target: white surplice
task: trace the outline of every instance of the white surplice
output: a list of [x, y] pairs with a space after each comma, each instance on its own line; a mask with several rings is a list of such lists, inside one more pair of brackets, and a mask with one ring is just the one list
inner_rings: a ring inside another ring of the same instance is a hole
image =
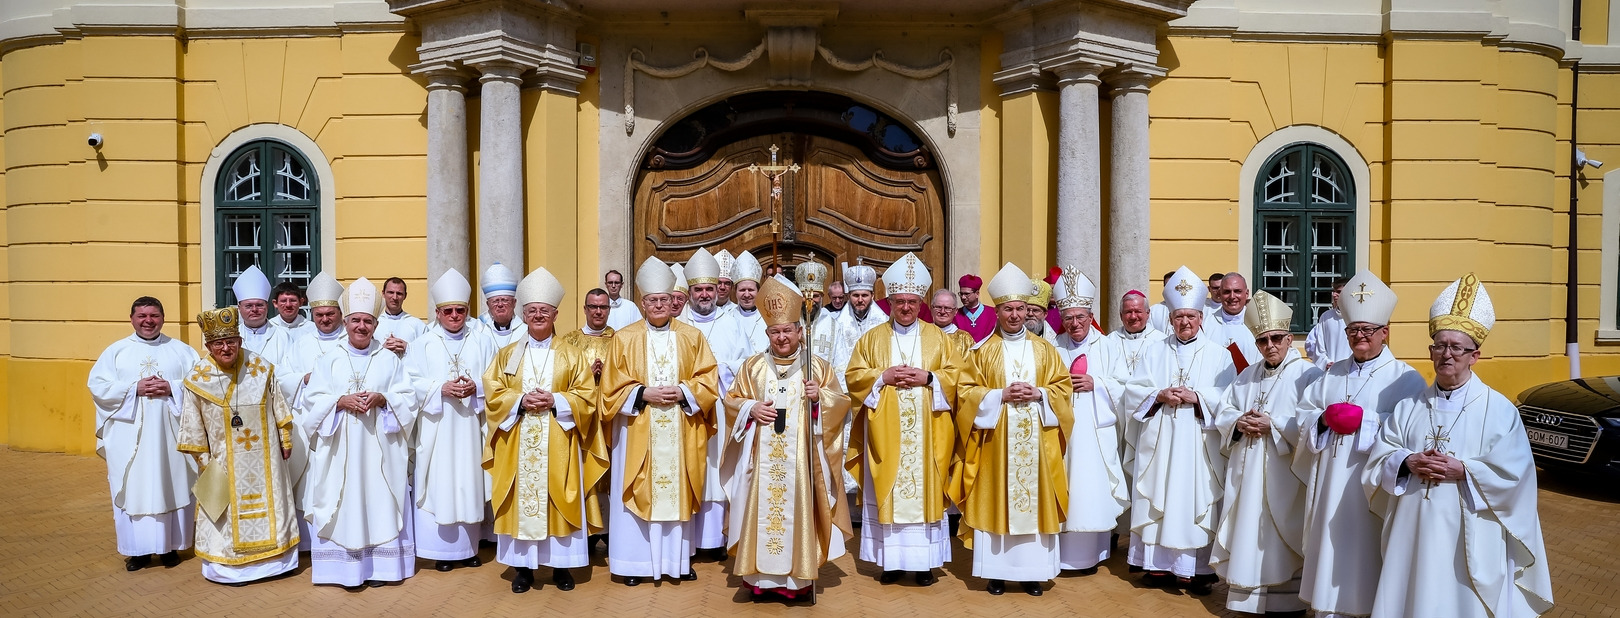
[[[161, 334], [149, 341], [132, 334], [105, 349], [91, 368], [87, 385], [96, 408], [96, 451], [107, 462], [118, 552], [126, 557], [159, 554], [191, 547], [193, 532], [191, 487], [197, 475], [194, 461], [176, 450], [183, 379], [200, 356], [186, 344]], [[149, 376], [159, 376], [169, 383], [170, 397], [137, 397], [135, 383]]]
[[616, 331], [643, 319], [639, 309], [633, 301], [623, 298], [609, 300], [609, 315], [607, 321], [607, 325]]
[[1341, 313], [1335, 308], [1330, 308], [1320, 316], [1317, 323], [1308, 334], [1305, 341], [1305, 351], [1317, 367], [1327, 369], [1331, 363], [1350, 357], [1352, 351], [1345, 330], [1347, 326]]
[[[1349, 358], [1332, 366], [1325, 375], [1307, 388], [1301, 398], [1296, 420], [1300, 433], [1294, 455], [1294, 472], [1305, 484], [1302, 573], [1299, 596], [1315, 612], [1363, 616], [1370, 614], [1382, 563], [1378, 542], [1382, 519], [1372, 511], [1361, 483], [1369, 452], [1378, 435], [1381, 419], [1387, 417], [1397, 402], [1420, 392], [1426, 386], [1420, 374], [1385, 347], [1379, 355], [1362, 364]], [[1340, 435], [1325, 429], [1320, 420], [1328, 405], [1347, 402], [1363, 407], [1362, 425], [1354, 434]]]
[[527, 332], [527, 327], [518, 316], [514, 316], [504, 328], [496, 325], [489, 313], [485, 313], [476, 320], [468, 322], [468, 325], [476, 327], [487, 332], [495, 343], [497, 350], [511, 344], [524, 339]]
[[403, 310], [398, 314], [389, 314], [385, 311], [377, 317], [377, 325], [372, 337], [379, 342], [384, 342], [391, 336], [404, 340], [408, 343], [413, 341], [427, 330], [428, 326], [424, 321], [411, 315]]
[[[1382, 535], [1383, 565], [1372, 616], [1427, 616], [1528, 618], [1548, 612], [1553, 605], [1552, 590], [1537, 508], [1536, 468], [1521, 417], [1513, 403], [1475, 376], [1451, 393], [1432, 385], [1416, 396], [1398, 402], [1373, 446], [1363, 484], [1384, 516]], [[1406, 457], [1432, 448], [1462, 461], [1463, 480], [1424, 483], [1404, 468]]]
[[313, 322], [301, 313], [295, 315], [295, 319], [290, 322], [284, 321], [278, 313], [268, 319], [271, 325], [287, 331], [291, 339], [294, 343], [306, 337], [312, 336], [316, 331], [316, 327]]
[[[735, 310], [717, 307], [706, 316], [688, 308], [677, 319], [696, 328], [702, 333], [718, 364], [720, 393], [728, 392], [742, 363], [755, 352], [743, 321]], [[721, 481], [721, 469], [725, 442], [730, 431], [724, 424], [726, 418], [721, 400], [717, 398], [714, 413], [718, 427], [716, 433], [710, 437], [707, 449], [706, 478], [699, 512], [693, 518], [696, 536], [696, 547], [702, 549], [722, 548], [726, 546], [725, 526], [727, 497]]]
[[[357, 586], [366, 580], [397, 581], [414, 575], [415, 548], [412, 538], [408, 441], [422, 397], [409, 377], [400, 358], [374, 339], [365, 350], [356, 350], [347, 343], [317, 359], [303, 397], [306, 406], [298, 423], [312, 446], [305, 516], [315, 533], [311, 570], [313, 582]], [[357, 414], [336, 409], [337, 400], [343, 395], [363, 391], [383, 394], [386, 405]]]
[[[1302, 563], [1302, 522], [1304, 514], [1304, 487], [1292, 470], [1293, 450], [1299, 435], [1295, 413], [1303, 390], [1320, 378], [1322, 372], [1291, 348], [1278, 368], [1267, 368], [1264, 361], [1246, 368], [1227, 391], [1227, 404], [1216, 421], [1227, 462], [1222, 512], [1211, 559], [1213, 568], [1229, 585], [1226, 608], [1251, 613], [1296, 611], [1306, 609], [1298, 598], [1298, 578]], [[1270, 432], [1258, 437], [1249, 437], [1235, 430], [1238, 419], [1250, 410], [1269, 417]]]
[[[1134, 479], [1131, 513], [1131, 542], [1127, 563], [1152, 571], [1167, 571], [1184, 578], [1214, 573], [1209, 564], [1210, 548], [1217, 528], [1225, 462], [1214, 423], [1224, 405], [1224, 391], [1235, 379], [1235, 371], [1225, 345], [1203, 335], [1187, 343], [1168, 336], [1161, 344], [1148, 346], [1132, 380], [1145, 386], [1128, 387], [1126, 404], [1141, 425], [1135, 442]], [[1196, 391], [1203, 419], [1199, 419], [1194, 405], [1168, 406], [1155, 401], [1160, 390], [1179, 385]]]
[[[1245, 323], [1244, 318], [1247, 308], [1236, 315], [1227, 314], [1222, 308], [1218, 308], [1207, 314], [1203, 322], [1203, 338], [1209, 339], [1223, 349], [1235, 344], [1249, 365], [1260, 363], [1263, 358], [1254, 341], [1253, 335]], [[1229, 351], [1227, 357], [1230, 363], [1231, 356]]]
[[238, 331], [242, 338], [242, 348], [255, 353], [273, 365], [281, 365], [284, 357], [293, 350], [295, 342], [291, 332], [286, 329], [273, 326], [271, 322], [279, 320], [279, 316], [272, 318], [258, 328], [250, 328], [244, 323], [239, 323]]
[[763, 317], [757, 307], [753, 310], [745, 310], [740, 305], [728, 306], [742, 326], [742, 330], [751, 350], [755, 353], [761, 353], [769, 350], [769, 340], [765, 333], [766, 327]]
[[[485, 434], [483, 374], [498, 349], [489, 331], [465, 326], [456, 334], [433, 328], [410, 344], [405, 357], [406, 370], [423, 398], [413, 447], [414, 461], [413, 486], [416, 554], [430, 560], [462, 560], [476, 556], [489, 497], [490, 480], [482, 467]], [[466, 377], [476, 385], [474, 395], [464, 399], [446, 397], [442, 392], [443, 385], [459, 377]]]
[[1132, 380], [1124, 355], [1115, 340], [1092, 327], [1082, 341], [1076, 342], [1066, 333], [1058, 335], [1056, 349], [1072, 375], [1077, 359], [1084, 357], [1085, 374], [1092, 377], [1092, 392], [1075, 392], [1072, 396], [1074, 423], [1064, 455], [1069, 485], [1069, 503], [1059, 540], [1063, 568], [1069, 570], [1088, 569], [1107, 559], [1112, 551], [1112, 535], [1120, 517], [1130, 506], [1130, 492], [1121, 460], [1119, 431], [1120, 425], [1117, 404], [1125, 396], [1125, 385]]

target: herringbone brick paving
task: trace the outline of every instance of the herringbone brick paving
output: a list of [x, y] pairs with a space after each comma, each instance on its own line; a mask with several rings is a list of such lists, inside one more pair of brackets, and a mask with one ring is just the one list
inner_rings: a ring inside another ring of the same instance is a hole
[[[1062, 577], [1039, 599], [1024, 595], [1014, 586], [1002, 598], [984, 594], [984, 581], [971, 577], [971, 556], [957, 545], [953, 561], [935, 586], [878, 585], [875, 568], [845, 556], [821, 570], [823, 592], [816, 607], [748, 603], [727, 566], [709, 562], [697, 563], [697, 582], [664, 582], [631, 588], [609, 581], [605, 560], [598, 556], [590, 573], [577, 573], [578, 589], [563, 594], [551, 587], [545, 569], [536, 574], [543, 585], [521, 596], [509, 593], [510, 570], [494, 563], [491, 549], [483, 550], [484, 567], [440, 573], [428, 568], [402, 584], [355, 592], [310, 584], [307, 565], [290, 576], [237, 589], [212, 584], [201, 578], [199, 561], [189, 556], [172, 570], [157, 566], [127, 574], [115, 549], [103, 462], [94, 458], [0, 450], [0, 592], [0, 616], [304, 616], [359, 615], [532, 616], [537, 615], [712, 616], [804, 614], [883, 616], [1134, 616], [1153, 618], [1234, 615], [1223, 610], [1224, 587], [1205, 599], [1139, 586], [1118, 555], [1090, 577]], [[1620, 616], [1620, 510], [1613, 495], [1590, 495], [1591, 482], [1542, 488], [1540, 508], [1558, 606], [1555, 616]]]

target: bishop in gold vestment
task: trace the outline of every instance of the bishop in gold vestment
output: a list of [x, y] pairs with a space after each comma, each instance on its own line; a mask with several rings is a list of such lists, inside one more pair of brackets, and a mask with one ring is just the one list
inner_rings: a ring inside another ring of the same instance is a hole
[[[580, 351], [593, 371], [593, 394], [600, 383], [601, 373], [605, 368], [608, 347], [616, 330], [606, 324], [611, 311], [611, 300], [604, 290], [594, 289], [586, 294], [584, 309], [585, 324], [579, 329], [567, 333], [558, 337], [558, 345], [572, 347]], [[605, 537], [608, 531], [606, 511], [608, 480], [605, 472], [595, 486], [587, 488], [586, 505], [594, 532], [588, 539], [593, 546], [596, 537]], [[597, 435], [603, 435], [604, 447], [612, 448], [606, 441], [605, 431], [598, 431]]]
[[609, 548], [610, 573], [623, 577], [626, 585], [638, 585], [643, 578], [668, 576], [695, 579], [690, 563], [694, 541], [692, 519], [702, 500], [706, 472], [708, 439], [715, 433], [714, 405], [718, 398], [718, 369], [714, 358], [698, 329], [672, 319], [679, 306], [671, 301], [675, 283], [674, 271], [655, 258], [648, 258], [636, 275], [646, 318], [617, 331], [610, 345], [601, 383], [602, 420], [612, 446], [608, 515], [614, 535]]

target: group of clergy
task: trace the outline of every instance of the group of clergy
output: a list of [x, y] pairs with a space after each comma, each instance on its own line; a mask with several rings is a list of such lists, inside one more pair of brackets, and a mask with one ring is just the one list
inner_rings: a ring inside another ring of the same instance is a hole
[[648, 258], [635, 273], [636, 303], [620, 295], [626, 280], [615, 270], [584, 296], [584, 327], [556, 333], [567, 290], [543, 267], [520, 278], [498, 262], [481, 275], [484, 315], [471, 319], [472, 284], [453, 269], [432, 283], [430, 324], [403, 312], [404, 281], [340, 283], [323, 272], [303, 292], [249, 267], [234, 283], [237, 305], [200, 314], [206, 357], [162, 334], [163, 306], [146, 296], [132, 306], [133, 335], [108, 348], [91, 372], [99, 452], [107, 459], [119, 551], [132, 571], [193, 545], [209, 581], [238, 585], [292, 571], [308, 549], [313, 583], [376, 587], [411, 577], [420, 556], [442, 571], [479, 564], [479, 543], [493, 541], [498, 562], [514, 568], [513, 592], [532, 589], [535, 570], [547, 566], [557, 589], [570, 591], [597, 538], [606, 541], [610, 573], [629, 586], [666, 577], [694, 581], [693, 558], [730, 559], [754, 598], [814, 599], [816, 574], [859, 532], [859, 559], [879, 566], [881, 583], [933, 584], [958, 535], [990, 594], [1003, 595], [1010, 580], [1035, 597], [1063, 570], [1092, 574], [1128, 534], [1127, 562], [1149, 584], [1208, 594], [1219, 576], [1228, 582], [1227, 607], [1252, 614], [1538, 616], [1553, 604], [1536, 508], [1535, 466], [1515, 407], [1471, 372], [1496, 317], [1483, 285], [1471, 274], [1449, 285], [1430, 309], [1432, 385], [1385, 346], [1396, 295], [1369, 271], [1350, 279], [1335, 302], [1345, 356], [1306, 360], [1293, 347], [1289, 304], [1226, 276], [1205, 281], [1184, 267], [1166, 277], [1160, 304], [1133, 290], [1119, 301], [1120, 327], [1105, 335], [1098, 326], [1096, 285], [1075, 267], [1036, 280], [1009, 263], [986, 284], [971, 275], [959, 281], [961, 308], [911, 253], [885, 268], [880, 301], [872, 266], [847, 266], [835, 283], [815, 261], [769, 277], [752, 255], [699, 250], [682, 264]]

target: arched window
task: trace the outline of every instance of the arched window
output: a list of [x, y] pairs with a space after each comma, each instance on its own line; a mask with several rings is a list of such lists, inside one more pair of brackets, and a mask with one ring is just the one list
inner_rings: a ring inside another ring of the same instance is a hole
[[1352, 275], [1355, 267], [1355, 185], [1344, 163], [1331, 150], [1314, 143], [1295, 143], [1270, 156], [1255, 181], [1254, 272], [1259, 274], [1256, 286], [1273, 294], [1293, 306], [1293, 332], [1304, 333], [1314, 324], [1319, 314], [1330, 307], [1334, 280]]
[[291, 146], [278, 140], [256, 140], [240, 146], [226, 160], [215, 181], [216, 285], [218, 306], [236, 303], [231, 287], [239, 273], [256, 263], [274, 283], [290, 281], [304, 288], [320, 267], [319, 182], [304, 156]]

